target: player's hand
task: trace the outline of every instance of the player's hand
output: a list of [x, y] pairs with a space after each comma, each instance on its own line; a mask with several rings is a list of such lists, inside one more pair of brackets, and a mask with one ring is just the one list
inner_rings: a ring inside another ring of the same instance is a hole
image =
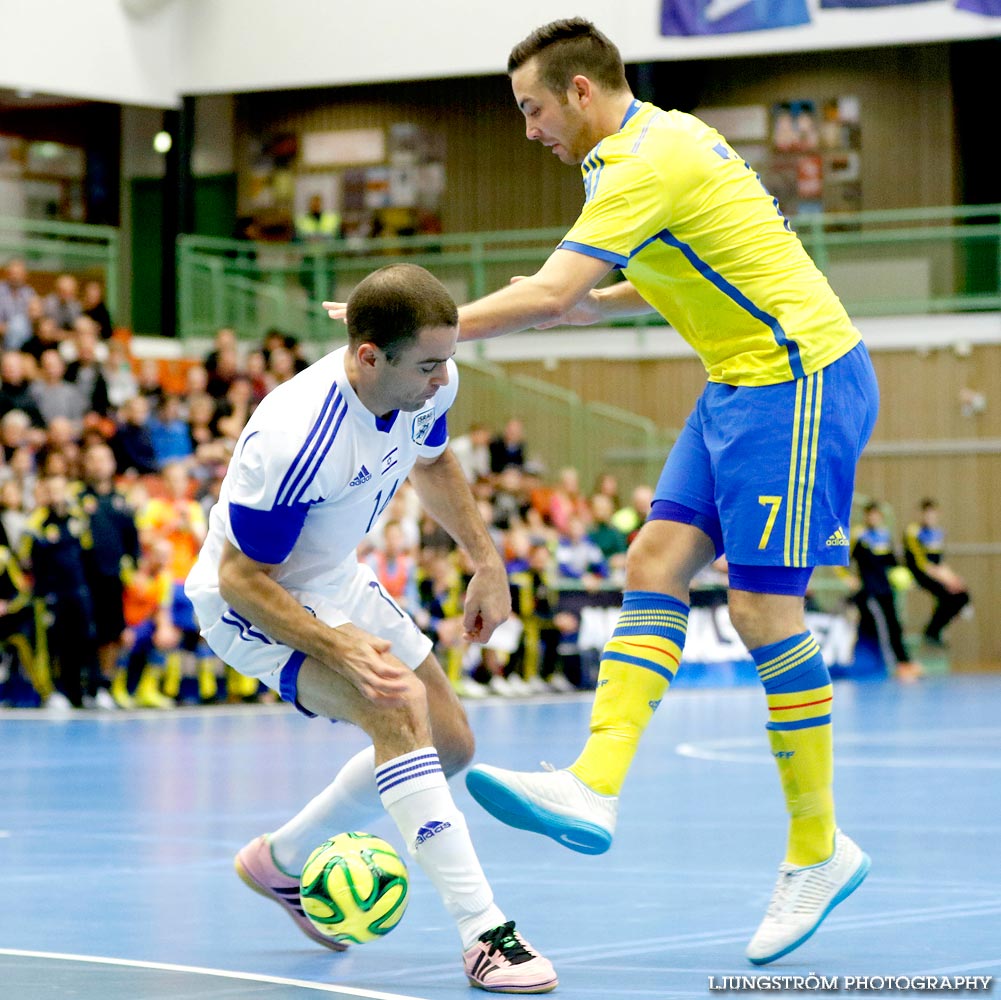
[[[534, 325], [535, 329], [544, 330], [567, 325], [591, 325], [600, 321], [603, 317], [595, 291], [592, 290], [574, 306], [558, 318]], [[512, 276], [509, 283], [515, 284], [525, 279], [525, 275]]]
[[346, 314], [347, 304], [342, 302], [324, 301], [321, 306], [327, 311], [329, 318], [336, 320], [346, 321]]
[[511, 612], [511, 602], [508, 578], [503, 565], [498, 561], [477, 569], [468, 586], [465, 599], [463, 621], [464, 630], [463, 637], [467, 642], [480, 643], [487, 642], [497, 627], [508, 618]]
[[334, 668], [346, 678], [367, 700], [386, 707], [403, 703], [413, 680], [413, 672], [391, 653], [391, 643], [348, 623], [335, 629], [340, 641]]
[[954, 594], [963, 592], [966, 589], [965, 582], [957, 573], [947, 566], [939, 566], [940, 574], [940, 582], [949, 592]]

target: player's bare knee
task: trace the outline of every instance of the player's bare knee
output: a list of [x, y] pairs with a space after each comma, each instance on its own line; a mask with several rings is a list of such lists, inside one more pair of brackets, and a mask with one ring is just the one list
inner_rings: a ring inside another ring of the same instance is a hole
[[449, 777], [463, 770], [471, 762], [475, 752], [475, 739], [467, 720], [462, 716], [443, 733], [436, 728], [434, 733], [435, 743], [443, 769]]

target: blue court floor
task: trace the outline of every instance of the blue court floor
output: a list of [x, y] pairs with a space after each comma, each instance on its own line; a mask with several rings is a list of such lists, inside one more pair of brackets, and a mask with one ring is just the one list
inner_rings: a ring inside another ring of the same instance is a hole
[[[839, 822], [873, 858], [870, 878], [805, 946], [774, 965], [756, 971], [743, 960], [743, 948], [765, 910], [784, 843], [785, 813], [764, 734], [764, 696], [756, 687], [672, 691], [649, 728], [622, 798], [617, 839], [607, 855], [589, 858], [497, 823], [472, 803], [461, 780], [453, 783], [501, 907], [558, 968], [564, 1000], [635, 1000], [710, 996], [723, 977], [754, 974], [843, 976], [1001, 976], [1001, 676], [947, 676], [906, 687], [887, 681], [836, 685], [837, 794]], [[457, 935], [422, 873], [413, 866], [410, 910], [389, 938], [337, 955], [312, 945], [273, 904], [249, 892], [233, 873], [232, 856], [252, 836], [276, 827], [328, 782], [339, 762], [364, 744], [362, 735], [346, 726], [307, 720], [285, 707], [238, 706], [162, 713], [81, 713], [58, 719], [32, 710], [0, 711], [0, 999], [5, 1000], [193, 1000], [301, 998], [322, 993], [345, 997], [439, 1000], [476, 996], [462, 974]], [[479, 741], [478, 760], [519, 768], [571, 762], [586, 731], [590, 694], [471, 704], [467, 707]], [[369, 828], [401, 847], [395, 828], [382, 816]]]

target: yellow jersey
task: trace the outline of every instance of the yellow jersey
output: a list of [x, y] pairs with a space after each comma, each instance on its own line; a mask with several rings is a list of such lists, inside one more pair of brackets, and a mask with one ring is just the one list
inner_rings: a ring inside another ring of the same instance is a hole
[[841, 303], [754, 172], [719, 133], [692, 115], [634, 101], [618, 132], [602, 140], [582, 162], [586, 201], [582, 213], [559, 247], [599, 258], [619, 267], [646, 302], [661, 314], [700, 356], [712, 382], [744, 386], [775, 384], [809, 375], [849, 352], [861, 339]]

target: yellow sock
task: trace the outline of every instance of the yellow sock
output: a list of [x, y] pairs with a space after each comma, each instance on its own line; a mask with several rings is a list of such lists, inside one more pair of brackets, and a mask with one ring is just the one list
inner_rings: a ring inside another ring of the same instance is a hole
[[569, 770], [596, 792], [607, 795], [619, 795], [642, 734], [667, 690], [680, 661], [687, 622], [687, 606], [665, 595], [637, 591], [625, 593], [622, 613], [612, 637], [604, 648], [590, 724], [591, 734], [581, 754]]
[[210, 702], [216, 699], [218, 692], [218, 682], [215, 670], [216, 665], [214, 659], [208, 658], [199, 662], [198, 670], [199, 697], [204, 702]]
[[781, 642], [751, 651], [765, 687], [769, 712], [768, 737], [780, 778], [789, 816], [786, 861], [797, 866], [814, 865], [831, 857], [836, 826], [833, 793], [833, 745], [831, 715], [833, 689], [816, 640], [810, 633], [802, 633]]
[[163, 694], [171, 698], [176, 699], [179, 693], [181, 680], [181, 653], [176, 651], [170, 653], [166, 656], [165, 667], [163, 672], [162, 689]]
[[786, 861], [798, 866], [817, 864], [830, 858], [833, 849], [835, 822], [833, 791], [833, 751], [832, 728], [829, 724], [819, 727], [789, 731], [769, 731], [769, 741], [777, 764], [790, 818]]

